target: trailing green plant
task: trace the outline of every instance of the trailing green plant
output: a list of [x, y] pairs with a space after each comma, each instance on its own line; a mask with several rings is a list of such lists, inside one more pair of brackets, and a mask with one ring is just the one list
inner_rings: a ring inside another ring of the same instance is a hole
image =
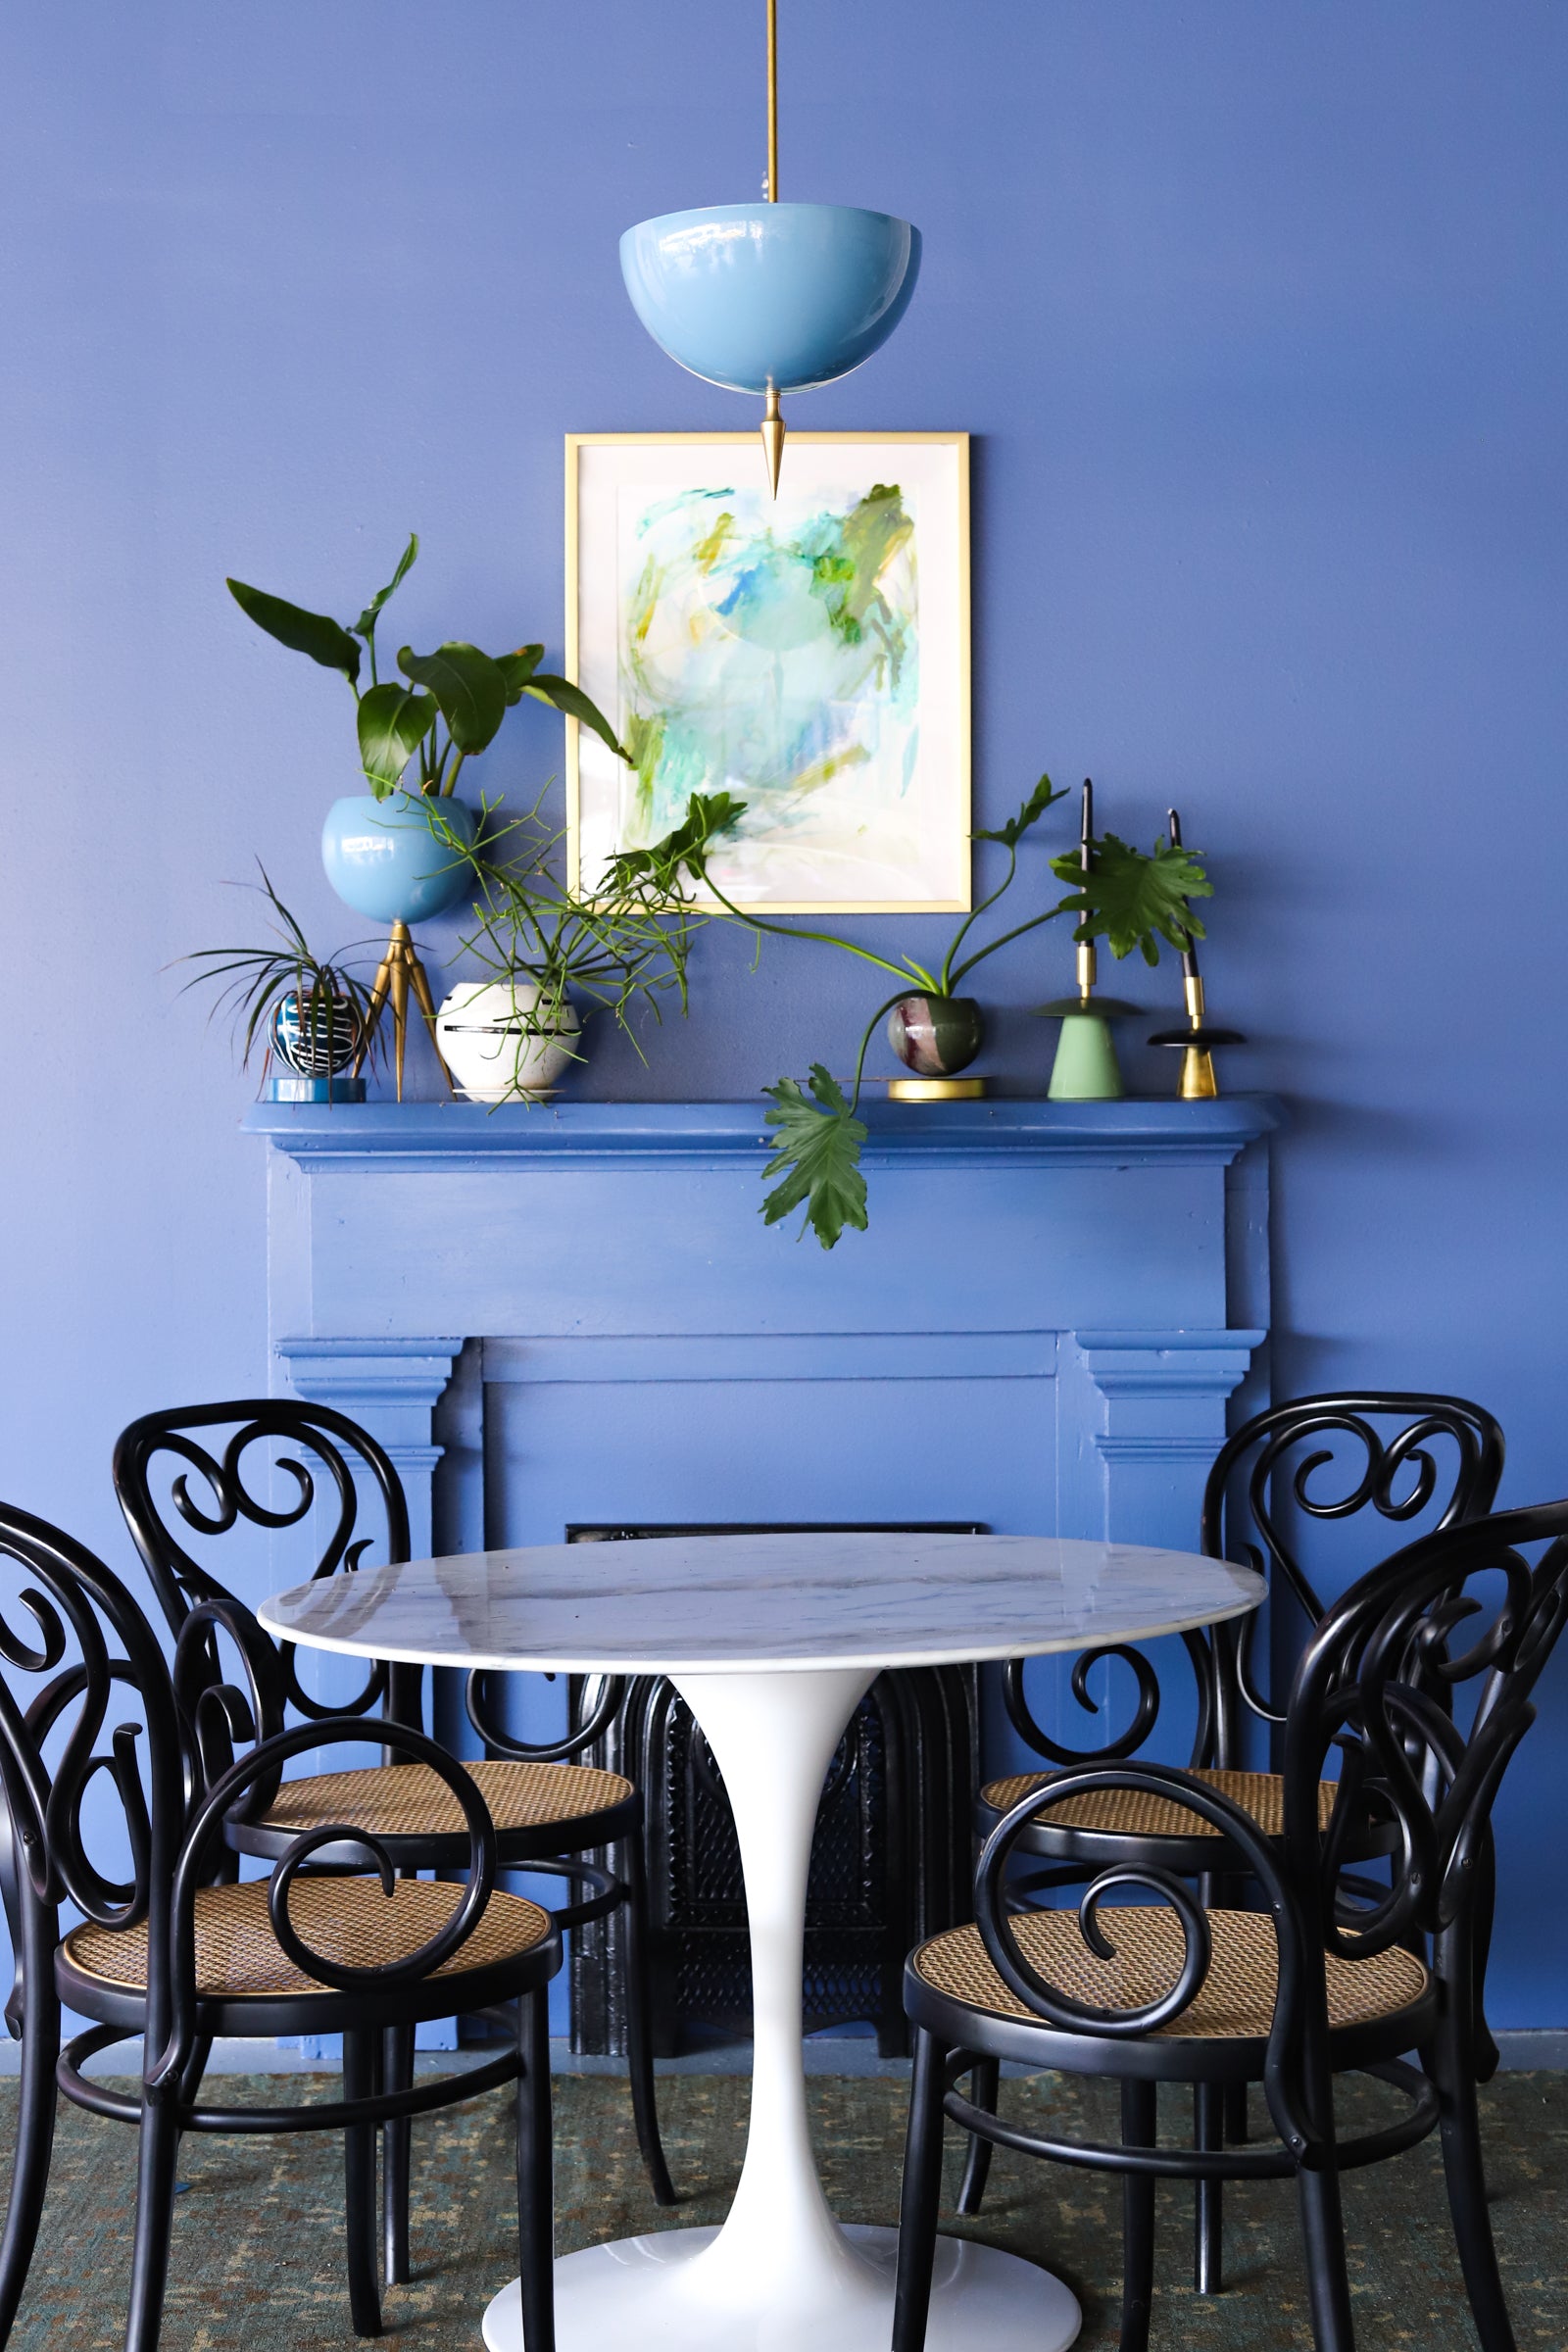
[[262, 884], [242, 886], [260, 890], [272, 911], [274, 946], [212, 948], [178, 959], [205, 967], [182, 985], [181, 993], [212, 983], [221, 991], [208, 1017], [230, 1012], [242, 1069], [248, 1069], [255, 1047], [265, 1037], [264, 1078], [271, 1054], [271, 1017], [291, 995], [298, 1001], [302, 1038], [312, 1054], [325, 1062], [343, 1031], [340, 1007], [346, 1004], [357, 1041], [368, 1033], [372, 992], [340, 960], [318, 958], [312, 951], [300, 924], [275, 892], [265, 867], [258, 861]]
[[859, 1163], [867, 1129], [857, 1116], [866, 1054], [878, 1025], [893, 1006], [915, 990], [937, 997], [953, 997], [970, 972], [1005, 946], [1063, 914], [1076, 914], [1075, 940], [1104, 937], [1118, 960], [1138, 948], [1149, 964], [1157, 964], [1160, 938], [1180, 950], [1205, 934], [1188, 902], [1213, 893], [1202, 868], [1187, 850], [1160, 837], [1148, 855], [1108, 833], [1090, 842], [1087, 867], [1081, 851], [1050, 859], [1053, 875], [1071, 886], [1068, 895], [977, 946], [972, 944], [975, 926], [1008, 892], [1017, 876], [1019, 845], [1051, 808], [1065, 796], [1044, 774], [1020, 809], [1000, 828], [978, 830], [971, 838], [1004, 848], [1007, 861], [1001, 880], [961, 921], [940, 965], [932, 971], [909, 956], [895, 960], [831, 932], [771, 920], [732, 905], [708, 870], [703, 844], [689, 854], [688, 868], [730, 918], [753, 930], [831, 945], [894, 976], [901, 985], [870, 1016], [860, 1042], [849, 1098], [821, 1062], [812, 1063], [805, 1086], [786, 1077], [764, 1092], [774, 1106], [763, 1115], [779, 1147], [763, 1170], [764, 1180], [783, 1178], [761, 1203], [765, 1223], [774, 1224], [801, 1207], [824, 1250], [834, 1248], [847, 1225], [862, 1231], [867, 1226], [866, 1190]]
[[662, 1020], [662, 1001], [674, 992], [683, 1016], [688, 1006], [688, 964], [695, 938], [711, 916], [693, 894], [710, 843], [732, 830], [746, 807], [725, 793], [692, 797], [683, 822], [651, 848], [622, 853], [611, 858], [592, 898], [570, 887], [562, 870], [566, 833], [542, 817], [543, 792], [524, 815], [496, 824], [497, 809], [485, 806], [477, 846], [468, 844], [436, 803], [426, 813], [435, 837], [471, 869], [474, 926], [460, 941], [491, 982], [529, 981], [539, 992], [536, 1004], [518, 1010], [526, 1036], [555, 1037], [570, 991], [612, 1015], [643, 1056], [629, 1015], [640, 1003]]
[[[372, 795], [383, 800], [401, 787], [412, 762], [417, 761], [414, 790], [430, 798], [451, 794], [464, 761], [489, 748], [510, 710], [529, 696], [589, 725], [620, 759], [627, 758], [611, 725], [589, 697], [566, 678], [543, 671], [544, 644], [530, 644], [494, 658], [467, 641], [450, 640], [421, 656], [405, 644], [396, 655], [402, 680], [379, 678], [376, 640], [380, 614], [418, 556], [419, 538], [413, 533], [390, 580], [375, 593], [354, 622], [343, 624], [229, 577], [228, 591], [251, 619], [278, 642], [346, 676], [355, 696], [361, 764]], [[369, 683], [360, 682], [368, 659]]]

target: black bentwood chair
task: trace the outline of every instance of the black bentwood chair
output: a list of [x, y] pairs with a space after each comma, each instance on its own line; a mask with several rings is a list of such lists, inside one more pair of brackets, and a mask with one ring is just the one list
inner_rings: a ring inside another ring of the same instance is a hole
[[[1481, 1517], [1493, 1507], [1503, 1465], [1504, 1435], [1489, 1412], [1463, 1398], [1415, 1392], [1305, 1396], [1262, 1412], [1235, 1432], [1218, 1454], [1205, 1484], [1200, 1528], [1202, 1553], [1251, 1566], [1268, 1578], [1277, 1620], [1284, 1601], [1296, 1622], [1273, 1628], [1276, 1655], [1299, 1655], [1299, 1642], [1323, 1620], [1324, 1606], [1297, 1557], [1291, 1518], [1341, 1522], [1370, 1509], [1380, 1520], [1403, 1525], [1435, 1509], [1437, 1530]], [[1146, 1863], [1211, 1874], [1206, 1895], [1221, 1902], [1235, 1897], [1238, 1855], [1226, 1850], [1222, 1829], [1139, 1788], [1088, 1792], [1051, 1805], [1019, 1834], [1018, 1845], [1074, 1878], [1079, 1864]], [[1242, 1770], [1247, 1717], [1277, 1732], [1284, 1718], [1261, 1686], [1254, 1653], [1258, 1612], [1184, 1639], [1198, 1686], [1197, 1725], [1189, 1767], [1275, 1840], [1283, 1827], [1283, 1785], [1278, 1774]], [[1025, 1742], [1058, 1768], [1125, 1760], [1149, 1739], [1160, 1710], [1159, 1683], [1148, 1658], [1133, 1648], [1086, 1652], [1075, 1664], [1071, 1686], [1079, 1703], [1092, 1708], [1086, 1678], [1096, 1660], [1113, 1654], [1133, 1672], [1138, 1693], [1134, 1720], [1120, 1736], [1088, 1752], [1069, 1749], [1047, 1735], [1028, 1709], [1021, 1660], [1004, 1669], [1004, 1699], [1010, 1722]], [[1199, 2292], [1217, 2293], [1222, 2281], [1222, 2190], [1218, 2180], [1199, 2180], [1195, 2280]], [[1245, 2090], [1200, 2082], [1195, 2093], [1197, 2143], [1209, 2149], [1246, 2136]], [[976, 1809], [981, 1839], [1031, 1791], [1055, 1790], [1057, 1774], [1010, 1775], [982, 1788]], [[974, 2139], [958, 2209], [978, 2214], [989, 2170], [990, 2143]], [[1482, 2081], [1494, 2071], [1498, 2055], [1483, 2021], [1477, 2040]], [[996, 2069], [984, 2067], [974, 2088], [979, 2102], [995, 2105]], [[1364, 1828], [1364, 1855], [1381, 1849], [1377, 1830]], [[1485, 1919], [1477, 1941], [1483, 1976], [1488, 1936]]]
[[[216, 1600], [190, 1621], [172, 1674], [153, 1629], [119, 1580], [72, 1538], [23, 1512], [0, 1508], [0, 1554], [23, 1572], [26, 1634], [0, 1613], [0, 1762], [10, 1836], [4, 1889], [25, 1986], [22, 2152], [15, 2177], [3, 2257], [12, 2318], [46, 2188], [54, 2101], [45, 2069], [76, 2105], [138, 2126], [140, 2147], [126, 2352], [157, 2352], [180, 2134], [341, 2130], [345, 2146], [348, 2279], [353, 2328], [363, 2336], [381, 2332], [376, 2272], [375, 2129], [516, 2081], [520, 2255], [528, 2352], [553, 2352], [553, 2301], [548, 1983], [561, 1967], [561, 1938], [548, 1911], [498, 1890], [495, 1830], [471, 1777], [417, 1730], [388, 1722], [379, 1737], [440, 1782], [463, 1822], [465, 1885], [401, 1880], [382, 1841], [348, 1823], [320, 1823], [291, 1839], [269, 1880], [234, 1883], [224, 1829], [270, 1803], [283, 1763], [307, 1749], [365, 1738], [358, 1717], [327, 1716], [234, 1752], [280, 1704], [275, 1653], [252, 1638], [240, 1610]], [[253, 2110], [199, 2103], [199, 2079], [214, 2035], [342, 2033], [345, 2097], [337, 2104]], [[383, 2036], [438, 2016], [492, 2010], [515, 2002], [516, 2045], [478, 2071], [401, 2088], [380, 2082]], [[144, 2037], [141, 2097], [124, 2096], [80, 2071], [89, 2057], [135, 2034]], [[244, 1657], [246, 1689], [182, 1672], [220, 1622]], [[117, 1884], [88, 1857], [83, 1810], [95, 1844], [107, 1835], [128, 1853], [131, 1878]], [[58, 2029], [61, 2001], [96, 2022], [52, 2060], [41, 2022]], [[304, 1874], [302, 1866], [330, 1848], [377, 1875]], [[118, 1826], [91, 1785], [102, 1776], [118, 1798]], [[59, 1907], [69, 1900], [84, 1920], [60, 1938]], [[120, 1684], [126, 1716], [103, 1736]]]
[[[114, 1449], [114, 1480], [122, 1510], [165, 1615], [177, 1639], [213, 1600], [242, 1606], [192, 1551], [245, 1524], [268, 1531], [299, 1527], [317, 1508], [315, 1579], [356, 1569], [379, 1539], [389, 1565], [409, 1559], [408, 1510], [395, 1466], [368, 1433], [328, 1406], [290, 1399], [229, 1401], [146, 1414], [125, 1429]], [[572, 1929], [625, 1906], [628, 2067], [637, 2138], [654, 2195], [662, 2206], [676, 2202], [658, 2129], [649, 2000], [641, 1792], [622, 1775], [572, 1762], [604, 1732], [621, 1702], [622, 1684], [607, 1677], [576, 1731], [555, 1743], [523, 1744], [486, 1717], [483, 1676], [467, 1678], [466, 1712], [486, 1746], [486, 1759], [468, 1767], [495, 1823], [501, 1867], [579, 1881], [589, 1891], [553, 1914], [560, 1929]], [[294, 1838], [330, 1820], [374, 1833], [401, 1873], [461, 1869], [466, 1851], [461, 1815], [437, 1773], [394, 1758], [394, 1766], [286, 1781], [266, 1812], [228, 1825], [235, 1851], [275, 1861]], [[385, 2258], [388, 2281], [408, 2281], [409, 2126], [389, 2125], [385, 2148]], [[365, 1715], [379, 1704], [382, 1717], [422, 1729], [421, 1667], [377, 1661], [352, 1701], [330, 1712]], [[308, 1722], [329, 1712], [300, 1685], [291, 1643], [276, 1648], [287, 1706]], [[413, 2034], [392, 2030], [383, 2060], [389, 2083], [404, 2088], [413, 2081]], [[290, 1484], [280, 1501], [269, 1502], [247, 1483], [258, 1469], [279, 1471]], [[593, 1848], [618, 1845], [624, 1857], [619, 1877], [580, 1857]], [[208, 1676], [221, 1680], [217, 1632], [188, 1637], [205, 1642]], [[375, 1498], [380, 1525], [359, 1534], [368, 1494]], [[194, 1434], [226, 1430], [220, 1446]], [[256, 1641], [271, 1642], [246, 1611]]]
[[[894, 2352], [920, 2352], [930, 2288], [945, 2112], [971, 2132], [1030, 2154], [1124, 2176], [1123, 2352], [1146, 2352], [1150, 2335], [1154, 2179], [1295, 2178], [1298, 2187], [1316, 2352], [1353, 2352], [1338, 2173], [1398, 2154], [1440, 2125], [1450, 2209], [1471, 2308], [1485, 2352], [1516, 2352], [1488, 2219], [1476, 2123], [1477, 1938], [1491, 1809], [1505, 1768], [1535, 1714], [1531, 1695], [1568, 1609], [1568, 1501], [1500, 1515], [1427, 1536], [1362, 1579], [1325, 1617], [1301, 1657], [1285, 1719], [1282, 1838], [1273, 1840], [1209, 1780], [1140, 1762], [1071, 1770], [1051, 1784], [1050, 1805], [1112, 1796], [1185, 1812], [1228, 1844], [1248, 1872], [1258, 1908], [1206, 1908], [1191, 1884], [1203, 1865], [1134, 1862], [1078, 1872], [1090, 1884], [1076, 1910], [1017, 1908], [1005, 1875], [1042, 1803], [1033, 1789], [997, 1824], [977, 1868], [976, 1922], [918, 1946], [906, 1971], [906, 2001], [917, 2037], [904, 2197]], [[952, 2088], [982, 2058], [1120, 2080], [1121, 2145], [1085, 2145], [1031, 2134]], [[1228, 2086], [1261, 2082], [1280, 2145], [1215, 2148], [1156, 2144], [1156, 2085], [1161, 2082]], [[1399, 2120], [1336, 2145], [1331, 2079], [1351, 2068], [1375, 2075], [1409, 2100]], [[1345, 1869], [1371, 1832], [1389, 1848], [1381, 1880]], [[1344, 1756], [1326, 1822], [1319, 1795], [1333, 1748]], [[1140, 1886], [1157, 1900], [1109, 1907]], [[1452, 1702], [1473, 1683], [1464, 1729]], [[1546, 1545], [1533, 1568], [1520, 1546]]]

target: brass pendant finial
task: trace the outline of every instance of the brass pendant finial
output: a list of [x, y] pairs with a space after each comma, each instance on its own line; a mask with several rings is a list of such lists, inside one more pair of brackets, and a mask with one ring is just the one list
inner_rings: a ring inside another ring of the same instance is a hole
[[763, 418], [760, 424], [772, 497], [777, 497], [786, 428], [781, 413], [777, 390], [770, 388], [767, 393]]

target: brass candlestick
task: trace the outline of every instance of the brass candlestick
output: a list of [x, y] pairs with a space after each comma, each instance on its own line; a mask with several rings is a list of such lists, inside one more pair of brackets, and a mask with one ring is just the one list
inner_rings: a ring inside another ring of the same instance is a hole
[[451, 1094], [456, 1089], [438, 1043], [435, 1010], [426, 976], [404, 919], [394, 919], [388, 947], [374, 976], [368, 1011], [355, 1066], [356, 1074], [362, 1072], [385, 1009], [390, 1006], [394, 1037], [394, 1055], [397, 1101], [402, 1102], [410, 990], [423, 1017], [441, 1072]]
[[[1213, 1100], [1218, 1093], [1212, 1058], [1212, 1048], [1247, 1042], [1241, 1033], [1207, 1023], [1203, 987], [1195, 951], [1191, 946], [1182, 955], [1187, 1028], [1157, 1032], [1149, 1041], [1152, 1045], [1182, 1050], [1183, 1057], [1178, 1093], [1182, 1100]], [[1167, 811], [1171, 846], [1182, 847], [1179, 813], [1173, 808]]]

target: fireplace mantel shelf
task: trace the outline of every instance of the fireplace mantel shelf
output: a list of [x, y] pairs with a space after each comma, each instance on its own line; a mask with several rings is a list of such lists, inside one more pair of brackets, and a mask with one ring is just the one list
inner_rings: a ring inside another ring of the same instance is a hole
[[[314, 1105], [256, 1103], [242, 1123], [301, 1166], [483, 1167], [498, 1160], [678, 1163], [759, 1155], [776, 1148], [760, 1102], [624, 1102], [569, 1101], [545, 1106], [436, 1102]], [[1272, 1096], [1242, 1095], [1204, 1102], [1158, 1099], [1074, 1103], [1023, 1098], [906, 1106], [882, 1100], [861, 1101], [859, 1114], [869, 1129], [866, 1161], [936, 1160], [946, 1164], [1066, 1161], [1089, 1165], [1224, 1164], [1282, 1123], [1282, 1105]]]

